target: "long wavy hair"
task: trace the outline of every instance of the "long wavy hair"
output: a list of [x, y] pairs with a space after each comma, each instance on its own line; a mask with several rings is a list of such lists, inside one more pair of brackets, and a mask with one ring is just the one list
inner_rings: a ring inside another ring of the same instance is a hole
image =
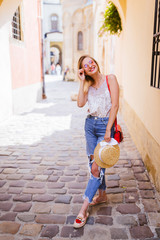
[[[89, 87], [95, 83], [95, 81], [91, 76], [87, 75], [85, 75], [85, 79], [84, 92], [88, 92]], [[84, 55], [80, 57], [78, 61], [78, 69], [81, 69], [83, 67], [82, 64], [83, 60], [88, 57], [92, 59], [96, 64], [98, 68], [99, 74], [100, 72], [100, 68], [98, 62], [92, 57], [88, 55]]]

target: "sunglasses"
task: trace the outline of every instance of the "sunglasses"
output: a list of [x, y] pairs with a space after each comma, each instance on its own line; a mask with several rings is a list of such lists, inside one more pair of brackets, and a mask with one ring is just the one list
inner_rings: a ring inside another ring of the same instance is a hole
[[89, 66], [90, 65], [93, 65], [94, 63], [94, 61], [93, 60], [89, 60], [89, 63], [88, 61], [89, 65], [88, 64], [85, 64], [84, 63], [84, 68], [88, 68]]

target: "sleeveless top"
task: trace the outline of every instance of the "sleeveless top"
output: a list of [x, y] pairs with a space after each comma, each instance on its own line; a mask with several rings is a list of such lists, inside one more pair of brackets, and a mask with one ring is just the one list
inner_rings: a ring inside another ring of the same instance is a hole
[[89, 87], [88, 94], [88, 113], [93, 116], [101, 117], [109, 117], [110, 110], [112, 105], [111, 102], [111, 98], [106, 81], [106, 79], [98, 89], [97, 89], [91, 86]]

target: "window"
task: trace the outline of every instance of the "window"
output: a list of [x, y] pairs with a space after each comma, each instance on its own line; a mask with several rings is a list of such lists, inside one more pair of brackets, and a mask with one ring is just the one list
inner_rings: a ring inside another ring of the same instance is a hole
[[87, 0], [87, 4], [92, 4], [93, 2], [93, 0]]
[[155, 87], [160, 89], [160, 0], [155, 0], [155, 9], [154, 24], [153, 41], [152, 61], [151, 74], [151, 86]]
[[51, 31], [58, 31], [58, 16], [56, 15], [52, 15], [51, 18]]
[[13, 38], [17, 39], [18, 40], [22, 40], [21, 31], [21, 26], [20, 11], [20, 7], [18, 7], [18, 8], [14, 14], [12, 21], [12, 34]]
[[80, 30], [78, 33], [78, 50], [83, 50], [83, 34]]

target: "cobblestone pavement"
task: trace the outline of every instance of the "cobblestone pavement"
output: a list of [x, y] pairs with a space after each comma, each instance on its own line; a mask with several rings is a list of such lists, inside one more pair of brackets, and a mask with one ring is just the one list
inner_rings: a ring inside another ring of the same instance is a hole
[[122, 119], [119, 119], [123, 129], [125, 137], [124, 142], [120, 144], [121, 152], [120, 158], [117, 165], [107, 170], [107, 183], [108, 203], [89, 208], [90, 214], [86, 226], [78, 230], [74, 230], [72, 225], [77, 214], [81, 206], [83, 193], [89, 177], [88, 173], [87, 160], [85, 152], [85, 143], [83, 126], [86, 113], [86, 108], [82, 109], [78, 108], [75, 102], [70, 100], [71, 92], [76, 93], [78, 89], [78, 84], [73, 82], [52, 81], [48, 81], [46, 85], [47, 99], [35, 105], [35, 108], [31, 111], [18, 116], [14, 116], [7, 121], [0, 123], [0, 216], [0, 240], [42, 240], [53, 239], [57, 240], [68, 239], [99, 240], [122, 239], [160, 239], [160, 207], [158, 199], [158, 194], [150, 181], [146, 170], [140, 156], [127, 131]]

